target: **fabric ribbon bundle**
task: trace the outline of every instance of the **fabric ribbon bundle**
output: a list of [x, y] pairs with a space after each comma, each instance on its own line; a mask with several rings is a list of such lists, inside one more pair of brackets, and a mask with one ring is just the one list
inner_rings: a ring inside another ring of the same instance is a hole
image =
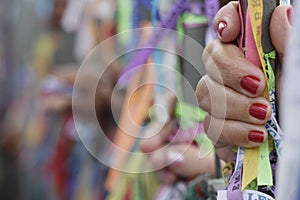
[[[194, 68], [203, 68], [202, 63], [199, 55], [201, 55], [201, 49], [190, 49], [192, 45], [189, 40], [185, 40], [184, 34], [190, 37], [200, 46], [205, 46], [206, 41], [206, 36], [215, 37], [214, 32], [212, 32], [212, 20], [219, 7], [219, 1], [190, 0], [180, 0], [176, 1], [152, 1], [151, 14], [153, 28], [149, 38], [146, 41], [131, 58], [120, 77], [120, 83], [127, 88], [127, 93], [121, 116], [119, 126], [114, 139], [116, 145], [129, 152], [114, 156], [114, 165], [123, 169], [146, 168], [145, 162], [147, 158], [137, 158], [130, 155], [139, 151], [137, 147], [141, 140], [130, 137], [133, 136], [138, 137], [147, 132], [147, 114], [151, 105], [156, 104], [164, 105], [167, 111], [169, 104], [164, 87], [172, 90], [176, 94], [178, 102], [175, 108], [175, 114], [178, 119], [178, 126], [174, 128], [174, 132], [178, 134], [169, 140], [172, 143], [191, 143], [195, 140], [195, 144], [202, 143], [200, 147], [211, 151], [212, 147], [203, 133], [203, 128], [201, 123], [205, 117], [205, 112], [198, 108], [196, 101], [190, 100], [194, 93], [187, 93], [183, 78], [177, 74], [183, 75], [195, 89], [197, 83], [201, 76], [199, 70]], [[158, 188], [159, 184], [156, 173], [151, 172], [144, 174], [122, 173], [112, 168], [108, 174], [106, 184], [108, 191], [107, 199], [205, 199], [214, 196], [216, 190], [210, 181], [211, 176], [203, 175], [192, 181], [181, 180], [172, 186], [162, 185]], [[160, 48], [160, 43], [171, 45], [165, 42], [171, 39], [172, 53], [164, 53]], [[126, 27], [132, 27], [137, 28], [137, 11], [133, 10], [132, 25], [127, 25], [121, 22], [122, 28]], [[160, 123], [166, 123], [160, 121], [160, 112], [153, 109], [151, 120]], [[193, 57], [191, 64], [181, 58], [177, 55]], [[164, 15], [159, 8], [160, 3], [169, 8]], [[157, 84], [154, 86], [142, 86], [153, 81]], [[130, 40], [129, 45], [136, 45], [140, 42]], [[136, 5], [144, 3], [136, 0], [133, 9], [137, 9]], [[140, 128], [130, 124], [129, 119], [133, 120]], [[171, 66], [172, 70], [165, 70], [163, 65], [167, 65]], [[178, 30], [174, 38], [172, 34], [172, 30]], [[134, 99], [128, 103], [126, 103], [129, 98]], [[130, 136], [125, 134], [130, 130]], [[122, 15], [128, 17], [124, 11]], [[137, 40], [138, 36], [131, 39]], [[195, 62], [197, 66], [192, 66]], [[135, 88], [140, 88], [135, 91]]]
[[254, 148], [245, 148], [239, 147], [237, 150], [235, 166], [226, 191], [219, 191], [218, 195], [218, 199], [275, 199], [275, 177], [277, 161], [280, 155], [279, 152], [282, 135], [280, 128], [277, 122], [275, 98], [275, 78], [274, 74], [276, 58], [276, 53], [272, 44], [269, 32], [269, 24], [273, 11], [278, 4], [276, 0], [272, 1], [262, 0], [239, 0], [239, 9], [242, 25], [241, 37], [239, 41], [240, 48], [244, 50], [246, 59], [258, 66], [260, 66], [265, 75], [267, 81], [267, 85], [262, 96], [271, 102], [272, 112], [271, 118], [267, 121], [266, 128], [268, 132], [268, 138], [260, 147]]

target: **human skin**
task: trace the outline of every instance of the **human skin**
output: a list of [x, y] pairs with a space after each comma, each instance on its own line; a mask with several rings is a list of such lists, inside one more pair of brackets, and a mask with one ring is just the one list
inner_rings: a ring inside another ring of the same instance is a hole
[[[215, 172], [215, 156], [213, 152], [211, 152], [200, 158], [199, 158], [201, 147], [196, 146], [191, 144], [191, 142], [181, 143], [175, 143], [171, 144], [169, 139], [173, 132], [175, 126], [176, 126], [175, 110], [176, 99], [173, 95], [169, 97], [170, 109], [170, 119], [158, 133], [154, 136], [147, 139], [141, 141], [140, 147], [141, 151], [148, 154], [149, 161], [150, 161], [155, 169], [159, 169], [157, 172], [160, 179], [162, 183], [167, 184], [171, 184], [175, 183], [178, 179], [185, 180], [189, 180], [201, 174], [207, 173], [213, 176]], [[178, 157], [178, 159], [174, 159], [174, 157]]]
[[[237, 2], [231, 2], [222, 8], [217, 14], [214, 21], [214, 27], [218, 34], [219, 39], [214, 41], [205, 48], [203, 55], [203, 60], [207, 74], [199, 81], [196, 91], [199, 106], [207, 112], [204, 122], [204, 128], [207, 135], [215, 144], [216, 151], [223, 160], [227, 161], [232, 159], [232, 150], [234, 146], [253, 147], [258, 146], [266, 140], [267, 136], [267, 132], [264, 125], [271, 115], [271, 107], [267, 100], [262, 97], [263, 90], [266, 86], [266, 81], [263, 73], [260, 68], [245, 59], [244, 55], [240, 49], [234, 44], [239, 35], [241, 26], [238, 15]], [[292, 6], [283, 5], [276, 8], [272, 16], [270, 26], [270, 33], [273, 45], [278, 53], [280, 62], [284, 59], [285, 41], [291, 28], [290, 20], [292, 13]], [[277, 81], [276, 90], [277, 95], [280, 94], [280, 79], [281, 65], [277, 65], [276, 80]], [[222, 93], [224, 98], [218, 98]], [[215, 127], [222, 127], [220, 130]], [[276, 97], [279, 100], [280, 95]]]

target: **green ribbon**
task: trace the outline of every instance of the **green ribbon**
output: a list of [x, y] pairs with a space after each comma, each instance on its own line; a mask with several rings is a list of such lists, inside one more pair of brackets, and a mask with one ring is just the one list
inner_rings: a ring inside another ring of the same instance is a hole
[[180, 124], [183, 128], [188, 127], [194, 126], [196, 122], [202, 122], [204, 119], [206, 114], [207, 113], [197, 106], [192, 105], [188, 103], [182, 102], [179, 101], [176, 105], [175, 110], [175, 114], [178, 119], [180, 119]]
[[[118, 0], [117, 20], [117, 32], [120, 33], [124, 31], [127, 31], [131, 29], [131, 25], [133, 9], [133, 5], [131, 0]], [[118, 37], [121, 43], [121, 44], [126, 45], [130, 39], [132, 35], [128, 33], [129, 34], [122, 34]]]
[[272, 66], [270, 60], [271, 59], [275, 59], [276, 57], [276, 51], [273, 51], [269, 53], [265, 53], [264, 56], [264, 60], [265, 60], [268, 79], [267, 81], [268, 85], [268, 90], [270, 91], [275, 88], [275, 77]]
[[207, 16], [199, 16], [186, 12], [185, 12], [178, 18], [177, 25], [177, 32], [179, 32], [178, 37], [178, 44], [182, 44], [182, 43], [184, 36], [184, 32], [183, 23], [192, 24], [208, 24], [208, 20]]

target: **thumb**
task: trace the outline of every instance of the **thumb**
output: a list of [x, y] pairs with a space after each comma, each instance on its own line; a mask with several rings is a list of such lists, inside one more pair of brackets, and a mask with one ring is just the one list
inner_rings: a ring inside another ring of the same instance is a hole
[[230, 2], [219, 10], [214, 19], [214, 28], [216, 31], [220, 40], [223, 42], [232, 42], [237, 39], [240, 33], [241, 28], [240, 19], [238, 11], [238, 2]]
[[284, 54], [286, 46], [286, 42], [288, 37], [288, 35], [292, 27], [291, 24], [291, 19], [293, 14], [293, 10], [292, 6], [286, 5], [281, 5], [276, 8], [273, 13], [270, 24], [270, 34], [272, 42], [277, 52], [278, 52], [281, 58], [283, 54]]
[[[276, 7], [273, 13], [270, 24], [270, 34], [272, 42], [278, 54], [280, 63], [282, 63], [282, 58], [284, 57], [284, 53], [286, 48], [288, 35], [292, 28], [291, 21], [291, 20], [293, 16], [293, 10], [292, 6], [286, 5], [282, 5], [277, 7]], [[277, 99], [278, 105], [280, 105], [281, 87], [282, 86], [281, 81], [281, 66], [280, 64], [276, 66], [276, 92], [278, 97]], [[278, 108], [278, 112], [280, 113], [280, 108]]]
[[215, 169], [214, 168], [214, 153], [207, 154], [207, 156], [203, 158], [199, 158], [200, 149], [195, 146], [187, 144], [174, 144], [176, 145], [171, 145], [163, 149], [158, 152], [153, 153], [150, 158], [151, 162], [156, 169], [160, 169], [164, 167], [168, 167], [169, 172], [176, 175], [177, 177], [186, 178], [193, 178], [199, 175], [206, 173], [213, 174]]
[[[199, 175], [206, 173], [213, 175], [215, 171], [215, 165], [214, 167], [215, 162], [214, 160], [215, 158], [213, 153], [209, 153], [204, 157], [199, 157], [200, 153], [200, 151], [199, 147], [193, 145], [183, 144], [179, 144], [170, 147], [168, 152], [168, 156], [167, 156], [170, 162], [172, 162], [169, 168], [172, 171], [180, 177], [185, 178], [193, 178]], [[181, 153], [183, 154], [177, 158], [176, 156]], [[176, 158], [178, 159], [173, 159]]]
[[[175, 96], [171, 94], [167, 97], [168, 103], [169, 101], [169, 106], [167, 109], [169, 113], [170, 121], [166, 122], [168, 123], [163, 124], [158, 121], [151, 123], [153, 125], [148, 127], [144, 134], [144, 135], [148, 137], [142, 140], [141, 140], [139, 148], [140, 147], [141, 152], [147, 153], [158, 150], [167, 144], [169, 138], [174, 134], [174, 130], [176, 130], [177, 126], [177, 122], [175, 116], [175, 109], [177, 101]], [[158, 128], [156, 127], [160, 127], [163, 126], [163, 128], [158, 131], [157, 132]]]

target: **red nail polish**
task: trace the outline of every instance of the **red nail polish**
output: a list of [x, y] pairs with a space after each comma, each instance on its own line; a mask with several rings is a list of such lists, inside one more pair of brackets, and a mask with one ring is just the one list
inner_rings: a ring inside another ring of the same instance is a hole
[[251, 105], [249, 109], [249, 111], [250, 115], [258, 119], [263, 120], [266, 118], [267, 110], [267, 106], [263, 105], [264, 104], [255, 103]]
[[241, 87], [247, 91], [253, 94], [256, 94], [258, 88], [260, 83], [260, 80], [257, 78], [253, 76], [246, 76], [243, 78], [242, 79], [240, 83]]
[[223, 30], [227, 27], [227, 23], [223, 21], [221, 21], [218, 25], [218, 33], [221, 38], [222, 36]]
[[264, 139], [264, 133], [260, 131], [253, 130], [248, 133], [248, 137], [249, 141], [255, 142], [258, 143], [263, 143]]

